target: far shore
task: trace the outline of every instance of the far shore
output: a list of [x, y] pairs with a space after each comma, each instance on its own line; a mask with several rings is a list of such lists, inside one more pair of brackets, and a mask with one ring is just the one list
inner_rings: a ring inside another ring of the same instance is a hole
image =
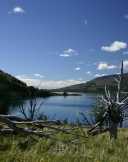
[[72, 92], [54, 92], [52, 93], [56, 96], [81, 96], [83, 94], [79, 93], [75, 92], [76, 93]]

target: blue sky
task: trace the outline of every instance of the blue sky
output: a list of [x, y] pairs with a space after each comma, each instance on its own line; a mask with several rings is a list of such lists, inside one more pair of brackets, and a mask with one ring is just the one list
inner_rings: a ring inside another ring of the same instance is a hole
[[38, 86], [40, 83], [40, 87], [45, 88], [59, 87], [78, 83], [89, 80], [96, 77], [109, 74], [118, 73], [121, 60], [124, 60], [125, 71], [128, 72], [128, 0], [37, 0], [1, 0], [0, 11], [0, 68], [5, 71], [30, 84]]

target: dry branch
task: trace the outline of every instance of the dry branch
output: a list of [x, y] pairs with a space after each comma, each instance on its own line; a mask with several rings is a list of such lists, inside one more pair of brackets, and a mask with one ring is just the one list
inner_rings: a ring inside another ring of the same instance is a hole
[[104, 130], [107, 131], [109, 131], [111, 137], [117, 138], [117, 128], [120, 123], [121, 126], [124, 119], [126, 112], [124, 112], [128, 110], [128, 97], [126, 97], [122, 99], [121, 92], [123, 77], [123, 62], [122, 60], [121, 71], [119, 78], [115, 78], [116, 83], [117, 81], [117, 86], [116, 97], [115, 99], [111, 97], [113, 95], [111, 95], [109, 90], [105, 84], [105, 96], [102, 96], [100, 100], [100, 103], [101, 101], [103, 107], [105, 107], [105, 112], [103, 116], [101, 117], [100, 121], [95, 124], [88, 132], [88, 134], [94, 135], [98, 134], [103, 131], [103, 132], [105, 131], [97, 128], [100, 127], [105, 120], [108, 122], [108, 128]]
[[[0, 129], [0, 134], [13, 134], [30, 135], [35, 135], [39, 137], [41, 137], [50, 138], [55, 139], [50, 136], [54, 134], [55, 131], [56, 133], [61, 132], [66, 134], [70, 134], [74, 136], [79, 137], [85, 138], [87, 137], [79, 134], [77, 134], [72, 132], [72, 127], [71, 129], [67, 128], [69, 129], [64, 128], [60, 128], [57, 126], [60, 126], [60, 122], [56, 121], [31, 121], [23, 120], [22, 122], [21, 118], [16, 118], [15, 116], [1, 115], [0, 116], [0, 123], [4, 123], [2, 124], [7, 125], [8, 128], [4, 128]], [[54, 132], [50, 132], [50, 134], [43, 133], [46, 132], [42, 130], [45, 128], [46, 128], [50, 130], [54, 130]], [[9, 119], [18, 119], [18, 121], [14, 121]], [[28, 124], [28, 127], [24, 128], [20, 126], [27, 126]], [[34, 126], [34, 130], [33, 128]], [[41, 128], [41, 132], [40, 130]]]

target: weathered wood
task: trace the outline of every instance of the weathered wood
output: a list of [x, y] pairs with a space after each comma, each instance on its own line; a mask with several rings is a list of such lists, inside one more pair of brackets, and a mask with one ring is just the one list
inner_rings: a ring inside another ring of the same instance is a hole
[[[73, 133], [72, 134], [72, 129], [66, 129], [58, 128], [58, 126], [57, 128], [58, 122], [48, 121], [12, 121], [9, 119], [7, 118], [11, 116], [8, 116], [0, 115], [0, 122], [8, 126], [8, 128], [2, 129], [0, 129], [0, 133], [3, 134], [16, 134], [31, 135], [35, 135], [40, 137], [51, 138], [51, 136], [49, 136], [53, 134], [49, 134], [47, 132], [47, 134], [42, 131], [37, 130], [39, 129], [33, 129], [29, 127], [36, 127], [41, 129], [46, 128], [57, 131], [58, 132], [62, 132], [66, 134], [70, 134], [74, 136], [85, 138], [87, 138], [86, 136]], [[17, 125], [22, 125], [26, 126], [24, 125], [28, 125], [30, 126], [26, 128], [18, 127]], [[54, 123], [54, 126], [53, 126], [48, 122], [52, 123], [50, 122]], [[55, 125], [56, 123], [57, 125]]]
[[25, 121], [27, 120], [13, 115], [0, 115], [0, 117], [4, 117], [14, 121], [20, 121], [18, 122]]
[[123, 76], [123, 62], [122, 60], [121, 70], [119, 78], [115, 78], [115, 80], [117, 83], [117, 89], [116, 96], [115, 96], [112, 98], [109, 90], [105, 84], [105, 96], [106, 97], [102, 96], [100, 102], [101, 100], [102, 106], [104, 106], [106, 110], [100, 121], [93, 126], [88, 132], [88, 134], [95, 134], [100, 133], [98, 126], [100, 129], [100, 126], [103, 122], [105, 119], [108, 123], [108, 127], [107, 130], [108, 130], [110, 134], [110, 138], [112, 138], [116, 139], [117, 137], [117, 129], [119, 124], [122, 124], [123, 118], [126, 116], [123, 114], [126, 114], [126, 110], [128, 110], [128, 97], [121, 99], [121, 91]]
[[13, 123], [17, 123], [17, 125], [19, 121], [20, 124], [27, 124], [38, 123], [51, 124], [61, 125], [63, 123], [61, 121], [57, 120], [49, 120], [43, 121], [45, 120], [37, 120], [31, 121], [33, 120], [28, 120], [12, 115], [0, 115], [0, 117], [3, 117], [11, 120], [12, 121], [16, 121]]
[[13, 129], [7, 128], [2, 128], [4, 129], [0, 129], [0, 134], [4, 135], [13, 134], [15, 133]]
[[14, 132], [12, 133], [17, 133], [27, 135], [36, 135], [36, 136], [49, 138], [49, 135], [45, 134], [41, 131], [36, 131], [29, 128], [21, 128], [16, 126], [16, 123], [15, 123], [9, 119], [2, 116], [0, 116], [0, 122], [1, 122], [7, 125], [10, 129], [11, 130], [8, 130], [8, 132], [7, 131], [7, 130], [3, 130], [1, 128], [1, 132], [5, 133], [6, 132], [8, 133], [9, 131], [12, 131]]
[[100, 134], [110, 131], [109, 130], [108, 128], [103, 128], [105, 129], [98, 129], [91, 132], [90, 135], [94, 136]]

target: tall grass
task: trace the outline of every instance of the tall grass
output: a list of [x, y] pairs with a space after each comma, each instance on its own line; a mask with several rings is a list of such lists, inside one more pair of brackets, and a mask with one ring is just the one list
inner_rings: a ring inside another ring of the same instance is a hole
[[[119, 130], [119, 136], [118, 140], [113, 142], [109, 140], [108, 134], [103, 134], [98, 136], [86, 138], [78, 138], [78, 140], [73, 142], [74, 143], [68, 142], [74, 137], [70, 135], [66, 135], [62, 133], [58, 133], [55, 137], [59, 140], [47, 139], [36, 139], [36, 137], [34, 137], [34, 139], [30, 137], [24, 137], [13, 135], [15, 136], [0, 136], [0, 162], [127, 162], [128, 160], [128, 130], [126, 129], [123, 129]], [[82, 134], [81, 129], [77, 132]]]

